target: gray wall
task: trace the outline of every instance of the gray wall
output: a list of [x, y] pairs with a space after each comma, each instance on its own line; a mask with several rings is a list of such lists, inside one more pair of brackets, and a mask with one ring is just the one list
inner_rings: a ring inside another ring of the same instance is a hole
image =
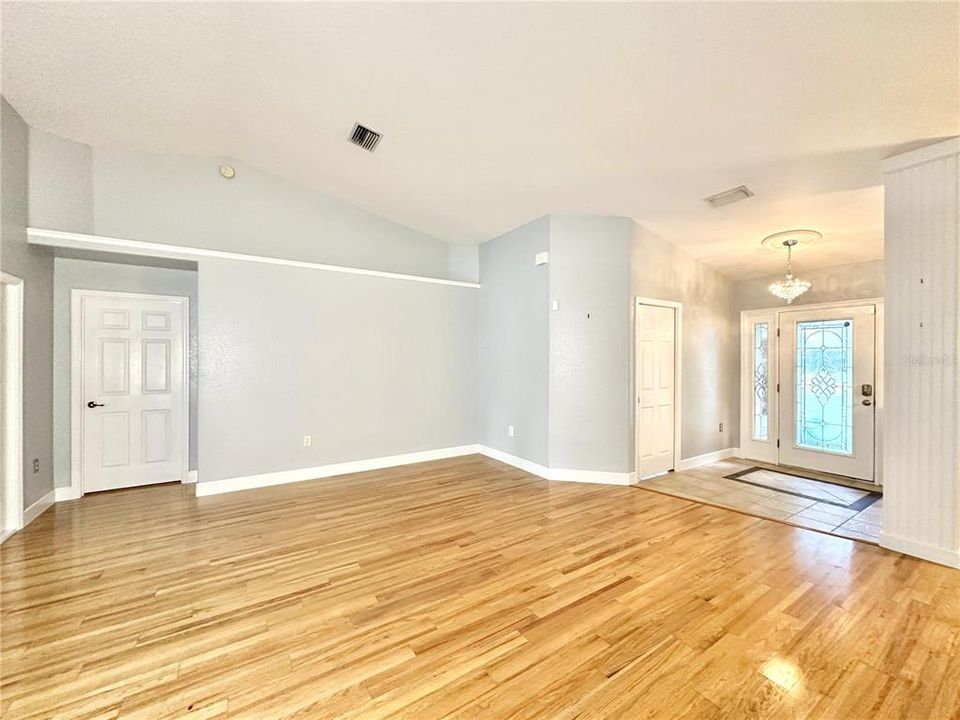
[[[474, 289], [230, 261], [203, 261], [199, 267], [200, 319], [200, 482], [476, 443], [477, 434], [477, 293]], [[313, 437], [312, 447], [303, 447], [303, 435]]]
[[549, 466], [556, 468], [619, 472], [632, 472], [634, 464], [632, 453], [632, 410], [630, 379], [632, 334], [629, 322], [631, 304], [629, 256], [634, 222], [622, 217], [550, 215], [550, 301], [560, 303], [550, 314]]
[[[637, 224], [631, 247], [631, 296], [683, 302], [682, 425], [681, 457], [687, 458], [739, 445], [739, 317], [734, 307], [732, 282], [684, 253], [680, 249]], [[722, 434], [718, 429], [721, 421], [725, 427]]]
[[[480, 246], [480, 272], [482, 287], [479, 292], [479, 372], [480, 422], [479, 439], [482, 444], [532, 461], [545, 466], [549, 465], [548, 420], [549, 390], [549, 266], [534, 266], [534, 257], [539, 252], [548, 250], [550, 243], [550, 217], [544, 217], [487, 242]], [[515, 437], [508, 437], [507, 425], [514, 425]]]
[[[98, 235], [174, 244], [437, 277], [447, 277], [450, 253], [447, 243], [230, 159], [130, 152], [96, 148], [93, 154], [94, 224]], [[233, 164], [238, 173], [232, 181], [221, 178], [217, 169], [221, 163]]]
[[190, 422], [189, 467], [197, 470], [198, 396], [198, 303], [196, 271], [91, 261], [67, 258], [56, 258], [54, 262], [53, 380], [54, 394], [53, 418], [54, 446], [54, 474], [56, 487], [70, 486], [71, 461], [71, 290], [76, 289], [99, 290], [185, 296], [190, 298], [189, 367]]
[[[5, 99], [0, 98], [0, 149], [2, 156], [0, 199], [2, 203], [2, 227], [0, 231], [0, 268], [24, 280], [24, 346], [23, 415], [24, 507], [28, 506], [53, 489], [52, 373], [52, 327], [53, 259], [49, 252], [27, 246], [29, 153], [28, 127]], [[33, 458], [39, 459], [40, 471], [33, 473]]]
[[[875, 260], [866, 262], [832, 267], [810, 271], [797, 271], [797, 277], [810, 281], [813, 285], [809, 291], [794, 301], [794, 305], [878, 298], [884, 297], [884, 260]], [[734, 286], [735, 305], [738, 310], [745, 310], [784, 306], [785, 302], [769, 293], [768, 288], [770, 284], [783, 278], [783, 274], [741, 281]]]

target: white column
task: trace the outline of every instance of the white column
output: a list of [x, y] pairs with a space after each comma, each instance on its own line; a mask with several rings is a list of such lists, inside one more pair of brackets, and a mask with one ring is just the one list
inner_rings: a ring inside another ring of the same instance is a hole
[[951, 566], [960, 567], [960, 389], [958, 359], [960, 348], [960, 249], [960, 137], [893, 157], [884, 162], [885, 202], [885, 369], [886, 397], [883, 458], [884, 466], [884, 528], [880, 542], [885, 547]]

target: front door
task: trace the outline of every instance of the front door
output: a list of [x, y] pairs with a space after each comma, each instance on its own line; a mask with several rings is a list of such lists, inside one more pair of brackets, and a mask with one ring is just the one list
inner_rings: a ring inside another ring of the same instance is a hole
[[781, 464], [822, 471], [873, 482], [875, 467], [875, 305], [864, 305], [829, 309], [788, 311], [780, 313], [780, 408], [780, 436], [779, 459]]
[[83, 492], [87, 492], [184, 480], [186, 446], [185, 353], [186, 299], [104, 293], [82, 295], [81, 304], [82, 341], [81, 376], [82, 428], [81, 432]]

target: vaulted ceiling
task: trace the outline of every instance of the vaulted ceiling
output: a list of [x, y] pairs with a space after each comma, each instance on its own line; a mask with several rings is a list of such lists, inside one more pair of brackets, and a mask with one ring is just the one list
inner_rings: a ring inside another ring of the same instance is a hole
[[[811, 226], [825, 237], [797, 261], [810, 268], [882, 256], [882, 193], [879, 160], [902, 148], [960, 134], [960, 5], [953, 3], [344, 4], [16, 3], [3, 5], [3, 92], [30, 125], [97, 146], [120, 146], [154, 151], [234, 157], [451, 242], [481, 242], [549, 211], [627, 215], [734, 278], [777, 272], [783, 259], [758, 247], [763, 236], [781, 229]], [[383, 131], [384, 139], [372, 154], [346, 143], [355, 120]], [[719, 209], [709, 209], [702, 198], [741, 184], [749, 185], [756, 197]]]

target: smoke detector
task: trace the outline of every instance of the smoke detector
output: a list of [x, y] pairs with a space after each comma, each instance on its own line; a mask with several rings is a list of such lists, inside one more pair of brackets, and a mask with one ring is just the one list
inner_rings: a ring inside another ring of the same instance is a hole
[[382, 134], [359, 123], [356, 123], [350, 136], [349, 141], [358, 146], [371, 152], [374, 151], [382, 137]]
[[711, 207], [717, 208], [743, 200], [753, 196], [754, 194], [748, 187], [742, 185], [740, 186], [708, 197], [703, 200]]

